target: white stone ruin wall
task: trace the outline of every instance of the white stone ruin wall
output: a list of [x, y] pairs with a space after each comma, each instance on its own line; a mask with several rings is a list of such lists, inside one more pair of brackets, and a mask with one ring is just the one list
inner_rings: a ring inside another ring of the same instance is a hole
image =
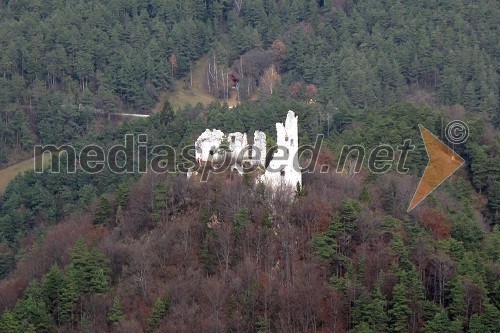
[[[222, 131], [214, 129], [212, 130], [206, 129], [195, 142], [196, 152], [196, 160], [200, 162], [206, 162], [210, 160], [219, 158], [217, 153], [216, 153], [220, 146], [224, 136], [224, 134]], [[213, 155], [209, 152], [213, 151]]]
[[278, 149], [274, 154], [265, 173], [261, 179], [270, 186], [277, 188], [283, 186], [296, 187], [297, 183], [302, 187], [302, 175], [300, 171], [298, 160], [298, 118], [293, 111], [289, 111], [285, 123], [276, 123], [277, 137], [277, 143]]
[[[302, 187], [302, 175], [299, 167], [298, 158], [298, 118], [293, 111], [288, 111], [285, 123], [276, 123], [278, 149], [274, 154], [266, 171], [260, 178], [264, 183], [274, 188], [286, 187], [295, 189], [298, 183]], [[217, 153], [224, 139], [227, 141], [232, 158], [236, 161], [234, 167], [242, 173], [240, 164], [245, 161], [256, 163], [264, 167], [265, 165], [267, 151], [266, 146], [266, 133], [259, 131], [255, 131], [254, 136], [254, 142], [252, 146], [252, 159], [249, 161], [249, 146], [246, 133], [235, 132], [228, 134], [227, 138], [222, 131], [214, 129], [212, 130], [206, 129], [195, 142], [196, 150], [196, 160], [202, 163], [213, 160], [217, 160], [222, 157]], [[245, 150], [244, 154], [241, 153]]]
[[240, 162], [245, 157], [241, 155], [243, 149], [248, 146], [247, 134], [246, 133], [234, 132], [236, 133], [232, 133], [228, 134], [227, 140], [229, 144], [229, 148], [231, 152], [231, 156], [234, 161]]
[[260, 165], [264, 167], [265, 165], [267, 151], [266, 149], [267, 141], [266, 134], [258, 130], [254, 132], [254, 145], [253, 143], [254, 157], [257, 158], [258, 156], [258, 161]]
[[[229, 151], [230, 149], [232, 159], [237, 163], [247, 162], [256, 163], [262, 166], [265, 166], [266, 153], [266, 136], [264, 132], [259, 131], [255, 131], [254, 136], [254, 143], [252, 146], [252, 157], [250, 160], [250, 152], [247, 135], [246, 133], [236, 132], [230, 133], [226, 136], [222, 131], [214, 129], [212, 130], [206, 129], [195, 142], [196, 152], [196, 159], [200, 162], [206, 162], [210, 160], [217, 160], [222, 157], [217, 153], [223, 141], [227, 140]], [[261, 153], [257, 154], [256, 150], [257, 150]], [[212, 150], [214, 154], [209, 154]]]

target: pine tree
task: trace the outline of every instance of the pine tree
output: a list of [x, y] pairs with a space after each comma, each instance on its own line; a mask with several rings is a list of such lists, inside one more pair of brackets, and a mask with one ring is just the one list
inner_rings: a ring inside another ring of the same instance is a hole
[[462, 80], [459, 74], [455, 68], [448, 67], [444, 69], [443, 77], [439, 88], [439, 92], [441, 96], [443, 102], [450, 105], [458, 103], [460, 100], [461, 88], [462, 84]]
[[155, 186], [154, 193], [154, 198], [151, 216], [152, 220], [156, 223], [163, 221], [166, 217], [168, 193], [168, 188], [165, 181], [161, 181]]
[[356, 200], [348, 198], [344, 200], [341, 212], [340, 218], [340, 222], [346, 233], [352, 235], [356, 227], [356, 219], [359, 214], [360, 210], [360, 205]]
[[127, 208], [127, 206], [129, 202], [129, 182], [124, 182], [119, 185], [118, 190], [116, 202], [119, 207], [120, 205], [123, 209]]
[[366, 313], [365, 320], [374, 331], [379, 332], [383, 332], [387, 331], [387, 316], [385, 310], [386, 302], [379, 287], [377, 287], [373, 292], [371, 296], [371, 301], [367, 304], [366, 309]]
[[363, 186], [362, 190], [359, 197], [360, 201], [364, 202], [369, 204], [370, 202], [371, 201], [369, 192], [367, 187], [365, 186]]
[[49, 313], [43, 297], [43, 293], [38, 283], [32, 283], [27, 290], [25, 294], [25, 298], [16, 305], [15, 314], [22, 323], [22, 330], [25, 331], [32, 329], [37, 332], [42, 331], [49, 331], [52, 327], [52, 319]]
[[493, 216], [493, 223], [496, 224], [500, 224], [500, 181], [496, 181], [490, 190], [488, 196], [488, 206]]
[[469, 328], [467, 333], [493, 333], [500, 332], [500, 312], [496, 306], [487, 302], [484, 306], [484, 310], [482, 314], [473, 314], [469, 321]]
[[472, 182], [476, 188], [480, 193], [486, 188], [489, 175], [488, 171], [489, 167], [488, 162], [488, 158], [485, 149], [477, 143], [468, 143], [467, 146], [467, 151], [469, 154], [472, 161], [471, 165], [470, 165], [472, 173]]
[[[2, 253], [0, 253], [0, 279], [3, 279], [14, 266], [15, 262], [15, 258], [13, 253], [9, 250], [2, 250]], [[0, 221], [0, 229], [4, 229], [2, 228], [3, 226], [1, 222]], [[0, 246], [3, 247], [2, 241]]]
[[111, 308], [108, 315], [108, 320], [111, 324], [116, 325], [121, 321], [125, 320], [125, 316], [122, 311], [119, 299], [116, 295], [115, 297]]
[[408, 249], [404, 243], [403, 239], [400, 233], [394, 233], [393, 235], [393, 239], [391, 240], [389, 244], [391, 248], [391, 249], [397, 257], [398, 262], [399, 266], [402, 270], [408, 271], [411, 270], [412, 266], [411, 262], [409, 261], [408, 254]]
[[475, 81], [472, 81], [467, 84], [463, 98], [463, 102], [464, 104], [468, 109], [469, 110], [474, 112], [477, 111], [478, 105], [478, 101], [476, 89], [476, 85]]
[[103, 196], [101, 196], [99, 200], [99, 204], [94, 214], [93, 224], [105, 224], [110, 222], [111, 220], [112, 215], [113, 211], [108, 199]]
[[74, 273], [68, 272], [64, 279], [64, 284], [62, 288], [58, 313], [58, 321], [62, 323], [74, 323], [78, 317], [77, 314], [77, 303], [81, 295], [76, 278]]
[[408, 331], [408, 317], [410, 316], [411, 312], [409, 305], [410, 303], [406, 296], [406, 286], [402, 283], [398, 283], [394, 288], [393, 293], [393, 297], [391, 309], [389, 310], [390, 326], [390, 331], [394, 333], [404, 333]]
[[453, 322], [449, 319], [448, 314], [446, 310], [442, 310], [437, 312], [434, 318], [426, 323], [424, 329], [424, 333], [453, 333], [461, 331], [461, 326], [460, 322], [455, 321]]
[[379, 287], [378, 287], [370, 294], [363, 293], [355, 302], [355, 305], [353, 311], [353, 323], [358, 330], [366, 326], [366, 329], [370, 329], [374, 332], [387, 332], [387, 316], [385, 310], [386, 303]]
[[315, 253], [317, 255], [324, 261], [329, 262], [333, 260], [335, 256], [338, 251], [338, 244], [336, 238], [338, 235], [338, 216], [334, 216], [328, 228], [327, 232], [317, 235], [312, 239], [311, 243]]
[[97, 93], [95, 98], [95, 102], [94, 106], [98, 109], [100, 109], [105, 112], [112, 112], [116, 110], [117, 105], [117, 101], [110, 88], [103, 84], [101, 84], [97, 90]]
[[246, 226], [250, 220], [250, 215], [248, 209], [245, 207], [243, 207], [235, 214], [234, 219], [234, 232], [237, 234], [241, 233], [241, 232]]
[[488, 303], [484, 303], [484, 310], [480, 317], [483, 326], [485, 330], [482, 332], [489, 333], [500, 332], [500, 311], [494, 304]]
[[467, 333], [489, 333], [489, 332], [483, 324], [481, 318], [478, 314], [473, 314], [470, 319], [469, 322], [469, 327], [467, 331]]
[[166, 300], [160, 299], [162, 298], [157, 299], [153, 307], [151, 316], [149, 319], [148, 323], [149, 331], [152, 332], [157, 328], [164, 316], [167, 312], [170, 306], [170, 302], [167, 296]]
[[11, 333], [24, 333], [21, 327], [21, 321], [15, 317], [14, 313], [11, 311], [7, 309], [2, 315], [0, 318], [0, 332]]
[[172, 121], [174, 117], [174, 111], [172, 106], [169, 101], [166, 101], [161, 111], [160, 112], [160, 120], [163, 125], [166, 125]]
[[57, 265], [53, 265], [49, 271], [45, 276], [43, 284], [43, 291], [48, 310], [53, 316], [57, 323], [60, 323], [59, 319], [61, 299], [63, 290], [64, 282], [64, 278], [63, 274]]
[[96, 188], [91, 184], [86, 184], [80, 188], [78, 192], [79, 202], [80, 209], [83, 211], [87, 209], [88, 209], [88, 207], [95, 198], [96, 196]]
[[369, 324], [365, 322], [363, 322], [355, 326], [353, 330], [348, 332], [355, 333], [374, 333], [378, 332], [370, 328]]
[[95, 249], [89, 249], [81, 237], [76, 243], [71, 253], [71, 261], [66, 274], [76, 280], [78, 289], [81, 294], [84, 294], [92, 292], [101, 293], [106, 291], [108, 287], [110, 270], [108, 261], [102, 253]]
[[109, 270], [104, 267], [97, 267], [93, 274], [92, 275], [90, 283], [90, 291], [92, 292], [99, 293], [103, 293], [107, 291], [108, 289], [109, 282], [108, 275], [108, 271]]

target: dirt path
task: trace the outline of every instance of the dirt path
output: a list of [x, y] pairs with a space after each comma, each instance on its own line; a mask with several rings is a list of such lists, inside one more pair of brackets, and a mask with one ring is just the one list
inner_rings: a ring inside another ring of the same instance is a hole
[[[188, 104], [195, 105], [199, 103], [207, 105], [217, 100], [217, 99], [206, 91], [205, 86], [205, 75], [208, 64], [207, 58], [201, 58], [193, 65], [192, 78], [192, 86], [190, 73], [183, 78], [174, 81], [174, 92], [165, 91], [161, 92], [160, 99], [153, 109], [152, 113], [160, 112], [166, 101], [169, 100], [175, 110], [185, 107]], [[30, 158], [4, 169], [0, 170], [0, 193], [4, 192], [9, 182], [19, 174], [29, 170], [33, 170], [34, 164], [34, 158]], [[236, 92], [231, 90], [228, 103], [229, 107], [233, 107], [237, 105]], [[221, 104], [225, 101], [218, 100]], [[43, 162], [48, 164], [48, 161]]]

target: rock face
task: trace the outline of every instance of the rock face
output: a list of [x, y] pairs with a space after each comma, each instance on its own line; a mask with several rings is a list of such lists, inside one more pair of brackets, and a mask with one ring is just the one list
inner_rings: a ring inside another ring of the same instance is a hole
[[[255, 131], [253, 139], [253, 144], [249, 144], [247, 134], [238, 132], [229, 133], [227, 136], [221, 131], [216, 129], [211, 130], [206, 129], [195, 142], [196, 152], [196, 158], [199, 163], [204, 163], [210, 161], [217, 161], [224, 158], [225, 151], [229, 151], [233, 164], [231, 170], [236, 170], [241, 173], [243, 172], [241, 167], [242, 163], [247, 162], [265, 167], [267, 148], [267, 142], [266, 133], [259, 131]], [[291, 189], [295, 189], [297, 185], [302, 186], [302, 180], [301, 173], [298, 161], [298, 118], [293, 111], [288, 111], [287, 117], [284, 123], [276, 123], [277, 139], [277, 149], [272, 158], [265, 172], [260, 178], [261, 181], [274, 188], [282, 187], [284, 186]]]
[[285, 123], [276, 123], [277, 139], [277, 149], [272, 158], [264, 174], [261, 178], [265, 183], [275, 188], [284, 186], [291, 187], [302, 186], [302, 177], [298, 161], [298, 118], [293, 111], [289, 111]]

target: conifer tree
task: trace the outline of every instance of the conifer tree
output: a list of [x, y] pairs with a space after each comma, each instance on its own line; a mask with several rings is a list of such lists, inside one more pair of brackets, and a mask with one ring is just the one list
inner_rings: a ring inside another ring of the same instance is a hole
[[77, 312], [77, 303], [81, 295], [77, 280], [74, 273], [68, 272], [64, 279], [64, 284], [62, 289], [59, 308], [58, 313], [58, 320], [62, 323], [68, 323], [70, 324], [75, 323], [78, 317]]
[[442, 310], [437, 312], [434, 318], [426, 323], [424, 329], [424, 333], [452, 333], [461, 331], [461, 326], [460, 322], [456, 321], [452, 322], [449, 318], [446, 310]]
[[163, 221], [166, 217], [167, 204], [168, 194], [168, 188], [165, 181], [161, 181], [155, 186], [154, 193], [154, 198], [151, 216], [152, 220], [156, 223]]
[[116, 201], [118, 206], [120, 206], [124, 209], [128, 207], [127, 206], [129, 201], [129, 182], [124, 182], [119, 185], [117, 193], [117, 197]]
[[89, 249], [81, 237], [76, 243], [71, 254], [71, 261], [67, 273], [68, 276], [76, 281], [79, 292], [82, 294], [93, 292], [101, 293], [106, 291], [109, 283], [109, 265], [108, 261], [104, 255], [96, 249]]
[[235, 214], [234, 219], [234, 231], [237, 235], [238, 234], [242, 231], [250, 220], [250, 215], [248, 209], [245, 207], [243, 207]]
[[21, 327], [21, 323], [15, 316], [13, 312], [7, 309], [2, 315], [0, 318], [0, 332], [13, 333], [24, 333]]
[[105, 224], [110, 222], [111, 220], [113, 210], [108, 200], [108, 199], [103, 196], [101, 196], [99, 200], [99, 202], [98, 206], [94, 215], [93, 223], [96, 224]]
[[379, 287], [377, 287], [373, 292], [371, 296], [371, 301], [367, 304], [366, 309], [366, 321], [373, 330], [377, 332], [383, 332], [387, 331], [387, 316], [385, 310], [386, 302]]
[[109, 322], [114, 325], [118, 325], [117, 324], [125, 319], [125, 316], [122, 311], [119, 299], [116, 295], [115, 297], [111, 308], [108, 315], [108, 322]]
[[408, 331], [408, 317], [410, 316], [411, 312], [409, 305], [410, 303], [406, 296], [406, 288], [404, 284], [400, 282], [394, 287], [392, 305], [389, 311], [390, 327], [390, 332], [395, 333], [403, 333]]
[[49, 271], [45, 276], [43, 283], [43, 291], [48, 310], [52, 314], [54, 319], [56, 323], [60, 323], [59, 317], [60, 313], [61, 299], [63, 290], [64, 282], [64, 278], [63, 274], [57, 265], [53, 265]]
[[52, 327], [52, 319], [47, 309], [47, 307], [43, 298], [42, 290], [38, 284], [31, 284], [26, 293], [25, 298], [16, 305], [15, 312], [16, 316], [22, 323], [22, 330], [26, 331], [32, 330], [38, 332], [50, 331]]
[[356, 220], [358, 215], [360, 211], [360, 206], [358, 202], [352, 199], [348, 198], [349, 199], [344, 200], [341, 212], [340, 222], [343, 228], [348, 234], [352, 234], [356, 227]]
[[167, 300], [163, 300], [162, 298], [158, 298], [155, 303], [153, 307], [151, 316], [150, 317], [148, 323], [149, 331], [151, 332], [155, 331], [164, 316], [168, 310], [170, 306], [170, 302], [167, 296]]

